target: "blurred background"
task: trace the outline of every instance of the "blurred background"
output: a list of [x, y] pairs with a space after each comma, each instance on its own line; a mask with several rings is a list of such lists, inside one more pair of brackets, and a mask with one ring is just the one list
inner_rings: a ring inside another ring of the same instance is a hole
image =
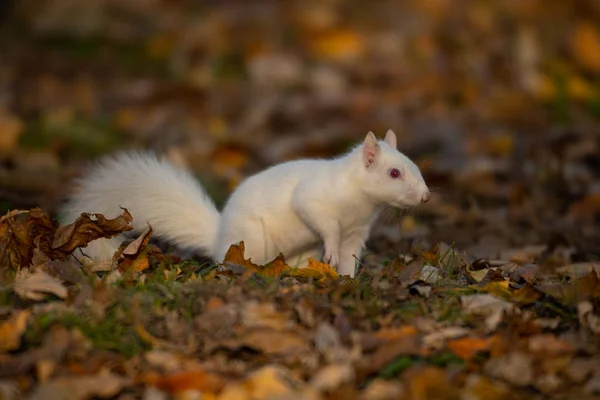
[[410, 245], [429, 246], [439, 240], [458, 245], [474, 257], [525, 257], [545, 251], [575, 260], [594, 258], [599, 252], [600, 178], [600, 3], [596, 0], [549, 1], [541, 0], [381, 0], [368, 2], [357, 0], [244, 1], [222, 0], [2, 0], [0, 15], [0, 204], [3, 213], [10, 209], [40, 206], [53, 213], [71, 188], [67, 181], [81, 173], [86, 163], [100, 155], [127, 148], [151, 149], [166, 154], [173, 162], [193, 170], [220, 204], [241, 179], [272, 164], [300, 157], [333, 156], [345, 151], [372, 130], [381, 137], [389, 127], [398, 134], [400, 148], [420, 165], [436, 196], [425, 208], [381, 226], [370, 247], [381, 252]]

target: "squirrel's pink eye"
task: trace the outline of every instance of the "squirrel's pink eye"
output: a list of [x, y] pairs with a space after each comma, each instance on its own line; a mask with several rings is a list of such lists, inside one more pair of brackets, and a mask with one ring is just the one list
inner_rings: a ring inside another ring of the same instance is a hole
[[395, 168], [391, 168], [389, 172], [389, 176], [394, 179], [395, 179], [399, 178], [401, 174], [399, 170]]

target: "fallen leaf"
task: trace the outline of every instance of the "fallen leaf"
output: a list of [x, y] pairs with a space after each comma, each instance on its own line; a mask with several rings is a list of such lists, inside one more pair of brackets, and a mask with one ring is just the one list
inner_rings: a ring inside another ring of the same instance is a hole
[[580, 21], [575, 27], [575, 29], [571, 38], [571, 51], [581, 66], [592, 72], [600, 72], [600, 34], [596, 24], [588, 21]]
[[133, 218], [127, 210], [123, 208], [123, 213], [115, 218], [111, 219], [107, 219], [101, 214], [93, 214], [83, 213], [74, 223], [59, 227], [56, 231], [52, 245], [52, 249], [56, 258], [63, 258], [69, 255], [78, 247], [85, 247], [90, 242], [99, 238], [110, 238], [123, 232], [133, 230], [132, 224]]
[[484, 372], [489, 375], [496, 378], [501, 379], [509, 383], [518, 387], [524, 387], [533, 383], [534, 377], [534, 373], [533, 364], [534, 360], [533, 356], [525, 353], [514, 351], [502, 356], [490, 359], [484, 366]]
[[321, 36], [312, 43], [314, 53], [323, 58], [338, 60], [350, 60], [361, 56], [365, 50], [365, 44], [361, 36], [355, 32], [343, 29], [330, 32]]
[[295, 323], [292, 321], [288, 312], [281, 312], [276, 309], [274, 304], [270, 302], [266, 302], [260, 303], [252, 301], [244, 305], [240, 313], [242, 324], [248, 328], [266, 328], [283, 331], [294, 327]]
[[379, 371], [392, 361], [401, 356], [421, 355], [421, 338], [415, 330], [407, 329], [404, 335], [400, 338], [385, 343], [377, 347], [373, 355], [369, 356], [363, 356], [356, 364], [357, 380], [363, 379], [374, 373]]
[[594, 307], [590, 301], [583, 301], [578, 304], [577, 308], [579, 321], [583, 327], [587, 327], [591, 332], [597, 335], [600, 334], [600, 316], [596, 313], [594, 313]]
[[437, 350], [442, 348], [448, 339], [454, 339], [465, 336], [469, 334], [469, 330], [465, 328], [461, 327], [445, 327], [437, 330], [423, 337], [423, 344], [425, 348]]
[[581, 301], [588, 299], [593, 299], [600, 298], [600, 281], [597, 272], [593, 271], [588, 274], [580, 278], [576, 279], [571, 283], [551, 283], [538, 285], [535, 288], [541, 292], [551, 296], [565, 304], [575, 305]]
[[31, 312], [27, 310], [19, 311], [20, 310], [15, 310], [9, 319], [0, 323], [0, 354], [18, 348], [21, 342], [21, 337], [25, 330]]
[[45, 400], [50, 399], [73, 400], [81, 400], [90, 399], [95, 397], [104, 398], [109, 398], [118, 394], [130, 381], [112, 373], [108, 372], [92, 376], [75, 377], [71, 376], [58, 378], [36, 387], [29, 398], [31, 400]]
[[458, 397], [457, 389], [450, 382], [444, 370], [436, 367], [427, 366], [421, 367], [411, 368], [403, 374], [402, 379], [412, 399], [416, 400], [441, 399], [453, 399]]
[[24, 125], [20, 119], [13, 115], [8, 114], [4, 108], [0, 106], [0, 154], [8, 154], [13, 151], [18, 142], [19, 137], [23, 131]]
[[146, 383], [152, 385], [165, 392], [170, 393], [180, 393], [189, 390], [196, 390], [205, 394], [218, 394], [225, 385], [225, 380], [218, 375], [207, 372], [203, 370], [192, 370], [177, 373], [160, 375], [153, 373], [149, 373], [139, 378]]
[[533, 335], [529, 339], [528, 347], [530, 352], [548, 356], [555, 356], [573, 353], [575, 350], [573, 346], [569, 343], [556, 337], [555, 335], [549, 334]]
[[264, 276], [271, 277], [279, 277], [282, 273], [291, 269], [285, 262], [283, 255], [280, 253], [274, 260], [266, 264], [260, 269], [259, 273]]
[[251, 271], [256, 272], [260, 271], [260, 266], [252, 262], [250, 258], [245, 260], [244, 256], [245, 250], [245, 246], [243, 241], [239, 242], [241, 243], [231, 245], [226, 254], [223, 261], [223, 265], [229, 263], [245, 267]]
[[152, 235], [153, 230], [149, 224], [148, 227], [134, 240], [127, 245], [123, 250], [121, 254], [126, 255], [134, 255], [139, 254], [140, 250], [148, 244]]
[[49, 217], [47, 213], [38, 208], [35, 208], [27, 211], [21, 210], [14, 210], [8, 213], [0, 219], [0, 265], [15, 268], [27, 268], [30, 266], [33, 256], [36, 247], [48, 255], [52, 254], [51, 244], [54, 233], [57, 228], [58, 224]]
[[331, 364], [322, 368], [314, 374], [310, 382], [311, 386], [323, 392], [324, 391], [328, 392], [333, 390], [346, 383], [354, 382], [355, 372], [353, 368], [350, 364]]
[[501, 321], [504, 313], [514, 310], [514, 305], [511, 303], [489, 294], [473, 294], [475, 295], [461, 296], [460, 299], [464, 310], [467, 314], [480, 315], [485, 317], [485, 325], [487, 329], [491, 331], [495, 330], [498, 325]]
[[269, 355], [293, 356], [309, 351], [308, 343], [303, 337], [296, 333], [291, 331], [280, 331], [262, 328], [263, 329], [253, 329], [246, 332], [238, 340], [227, 347], [233, 347], [246, 346], [257, 350]]
[[283, 367], [273, 366], [266, 366], [253, 373], [243, 382], [250, 399], [283, 398], [291, 398], [295, 389], [297, 389], [300, 384], [297, 380], [293, 379], [291, 373]]
[[61, 362], [70, 346], [73, 351], [74, 345], [73, 334], [62, 327], [57, 325], [52, 327], [49, 332], [45, 337], [41, 346], [20, 354], [3, 358], [0, 364], [0, 377], [5, 376], [17, 376], [25, 373], [34, 367], [39, 361], [44, 360], [56, 363]]
[[511, 397], [513, 391], [506, 385], [498, 381], [489, 379], [489, 378], [474, 373], [469, 375], [461, 392], [461, 398], [476, 400], [503, 400]]
[[401, 382], [386, 380], [379, 378], [377, 378], [370, 382], [363, 392], [361, 398], [365, 400], [377, 400], [400, 399], [406, 397], [404, 387]]
[[480, 338], [467, 337], [457, 339], [449, 340], [446, 345], [451, 351], [459, 357], [464, 360], [470, 360], [480, 352], [485, 351], [489, 349], [494, 338], [488, 338], [484, 339]]
[[68, 295], [68, 290], [60, 281], [44, 272], [45, 271], [37, 270], [32, 273], [26, 270], [20, 270], [16, 277], [14, 284], [14, 291], [21, 297], [25, 299], [37, 300], [41, 300], [45, 298], [47, 294], [52, 294], [64, 300]]
[[305, 269], [317, 271], [322, 274], [323, 278], [335, 279], [339, 277], [337, 271], [332, 268], [329, 264], [323, 263], [309, 257], [308, 261], [308, 265]]

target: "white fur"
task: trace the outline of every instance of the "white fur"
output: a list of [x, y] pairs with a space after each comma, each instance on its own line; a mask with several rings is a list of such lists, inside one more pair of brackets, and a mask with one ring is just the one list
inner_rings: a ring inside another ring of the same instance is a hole
[[[109, 218], [114, 218], [122, 213], [121, 207], [127, 208], [134, 218], [133, 224], [136, 231], [143, 231], [149, 223], [153, 228], [154, 234], [182, 247], [195, 249], [210, 254], [213, 248], [220, 217], [219, 212], [197, 181], [189, 172], [177, 168], [152, 154], [132, 152], [118, 154], [104, 158], [90, 168], [86, 175], [78, 180], [79, 186], [78, 191], [63, 208], [62, 215], [66, 222], [72, 222], [84, 212], [99, 213]], [[110, 261], [124, 237], [92, 241], [82, 252], [98, 261]]]
[[[147, 220], [158, 234], [180, 246], [200, 249], [217, 261], [221, 261], [230, 245], [244, 240], [247, 257], [260, 264], [271, 260], [282, 252], [291, 266], [303, 265], [308, 257], [317, 258], [321, 256], [342, 274], [354, 276], [356, 259], [360, 257], [372, 224], [385, 205], [405, 207], [419, 204], [430, 194], [419, 170], [411, 160], [390, 145], [396, 142], [395, 134], [390, 131], [386, 134], [386, 141], [377, 141], [372, 132], [366, 137], [364, 143], [341, 157], [330, 160], [300, 160], [279, 164], [246, 179], [232, 194], [220, 215], [191, 175], [151, 156], [137, 153], [120, 155], [104, 161], [82, 180], [81, 192], [65, 207], [67, 217], [72, 221], [82, 212], [99, 212], [114, 217], [119, 211], [119, 205], [129, 209], [134, 218], [136, 228], [143, 229]], [[84, 252], [96, 259], [112, 256], [119, 241], [114, 239], [96, 245], [93, 241]], [[401, 178], [393, 180], [388, 173], [392, 167], [401, 170]]]

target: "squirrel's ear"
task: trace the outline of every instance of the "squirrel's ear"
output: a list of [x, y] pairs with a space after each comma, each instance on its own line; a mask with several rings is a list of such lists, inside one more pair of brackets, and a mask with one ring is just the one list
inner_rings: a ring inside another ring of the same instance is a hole
[[363, 158], [365, 167], [369, 167], [373, 163], [380, 152], [380, 148], [377, 139], [373, 133], [369, 132], [366, 137], [363, 143]]
[[396, 135], [393, 131], [392, 129], [388, 129], [385, 136], [384, 141], [388, 144], [395, 149], [397, 148], [397, 140]]

